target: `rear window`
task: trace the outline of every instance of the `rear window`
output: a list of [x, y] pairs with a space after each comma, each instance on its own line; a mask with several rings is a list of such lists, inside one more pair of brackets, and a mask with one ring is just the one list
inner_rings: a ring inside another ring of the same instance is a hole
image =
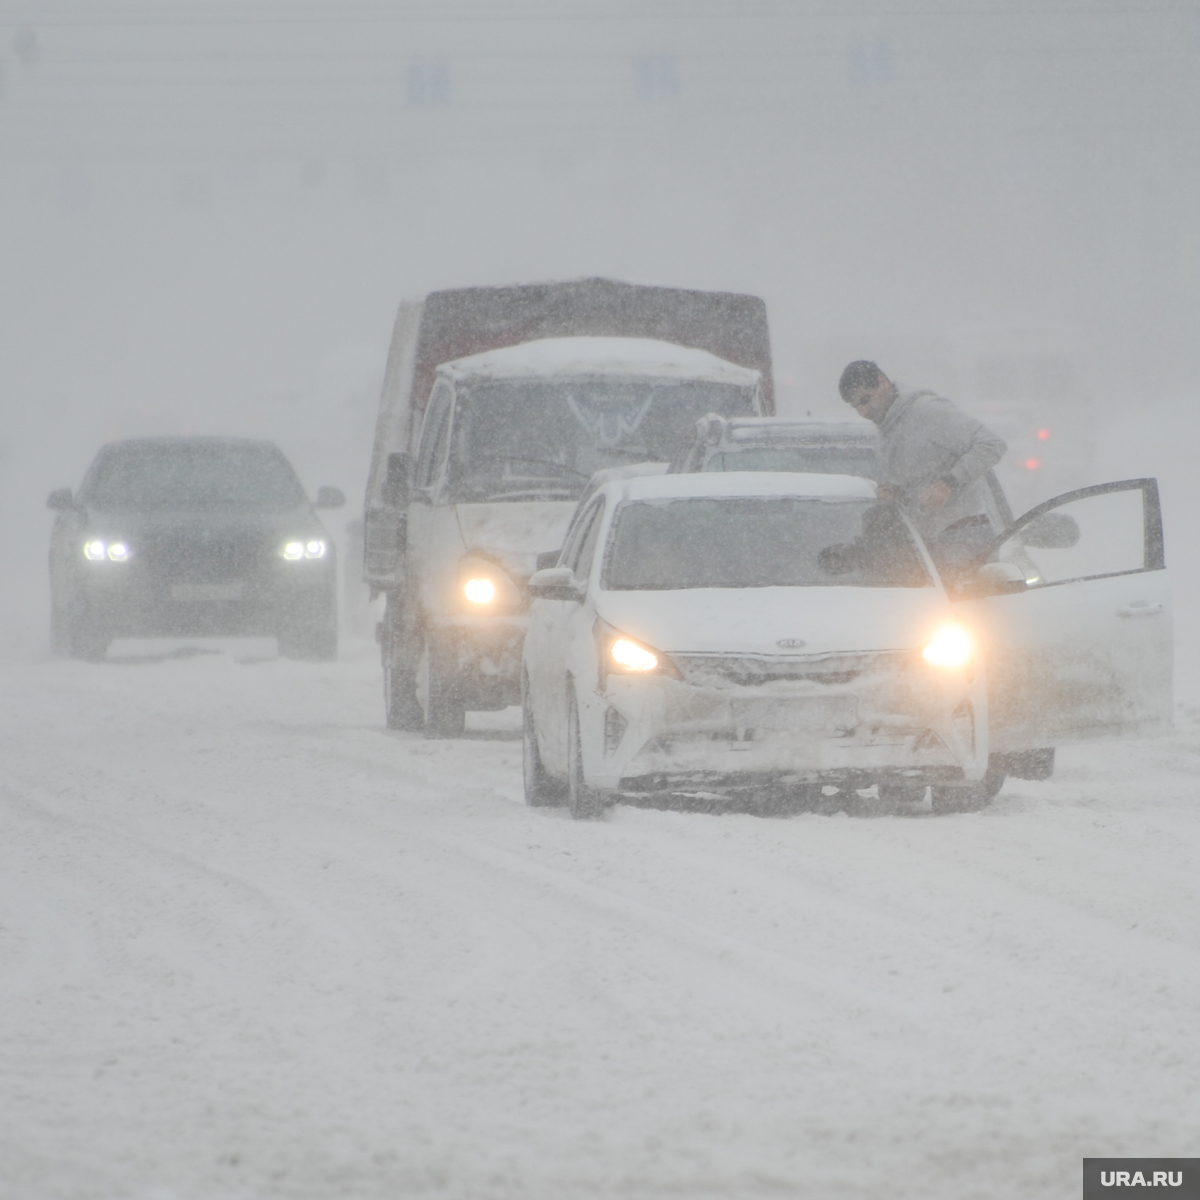
[[872, 449], [840, 446], [808, 446], [804, 447], [748, 447], [743, 449], [719, 451], [711, 455], [702, 468], [707, 471], [773, 471], [821, 474], [841, 474], [878, 479], [877, 457]]
[[612, 590], [667, 590], [700, 588], [791, 587], [924, 587], [933, 585], [911, 534], [895, 508], [865, 499], [826, 499], [790, 497], [706, 498], [633, 502], [620, 509], [609, 544], [603, 587]]
[[269, 446], [187, 443], [170, 445], [136, 444], [113, 447], [97, 462], [82, 491], [85, 502], [100, 509], [219, 508], [258, 511], [285, 511], [307, 503], [304, 492], [291, 467], [279, 451]]

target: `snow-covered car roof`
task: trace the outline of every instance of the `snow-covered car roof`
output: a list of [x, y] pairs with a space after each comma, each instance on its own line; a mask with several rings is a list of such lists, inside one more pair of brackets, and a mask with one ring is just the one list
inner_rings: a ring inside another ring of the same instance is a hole
[[732, 472], [649, 475], [613, 480], [600, 489], [625, 501], [701, 497], [755, 497], [770, 496], [876, 498], [876, 487], [871, 481], [856, 476], [789, 472]]
[[655, 378], [700, 379], [752, 388], [758, 385], [761, 377], [759, 372], [730, 362], [705, 351], [653, 339], [583, 336], [535, 340], [458, 359], [440, 366], [437, 373], [456, 381], [472, 377], [512, 378], [616, 375]]
[[875, 427], [865, 421], [837, 421], [812, 418], [725, 418], [714, 414], [705, 420], [711, 423], [704, 431], [704, 436], [709, 443], [764, 443], [773, 445], [854, 444], [873, 445], [877, 437]]

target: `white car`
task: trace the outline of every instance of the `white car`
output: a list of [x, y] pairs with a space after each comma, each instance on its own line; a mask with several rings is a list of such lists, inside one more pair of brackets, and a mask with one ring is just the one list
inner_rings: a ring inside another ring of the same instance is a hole
[[889, 803], [922, 802], [929, 787], [934, 810], [964, 810], [988, 803], [1009, 774], [1044, 779], [1056, 745], [1093, 738], [1153, 735], [1170, 729], [1172, 628], [1156, 481], [1138, 480], [1083, 489], [1038, 506], [1003, 533], [986, 563], [945, 581], [906, 516], [876, 500], [872, 482], [848, 476], [758, 472], [723, 472], [617, 478], [603, 484], [575, 516], [556, 566], [541, 569], [528, 582], [533, 601], [522, 661], [526, 798], [531, 805], [568, 804], [575, 817], [596, 817], [622, 796], [654, 803], [673, 797], [790, 795], [808, 803], [837, 789], [849, 802], [873, 788]]

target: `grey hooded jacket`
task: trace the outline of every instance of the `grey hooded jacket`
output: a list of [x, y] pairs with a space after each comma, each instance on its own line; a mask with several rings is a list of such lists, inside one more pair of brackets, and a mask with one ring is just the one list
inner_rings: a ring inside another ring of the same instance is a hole
[[[952, 402], [927, 389], [910, 390], [897, 385], [898, 394], [879, 425], [881, 469], [881, 480], [902, 490], [908, 512], [924, 537], [935, 536], [962, 519], [988, 512], [983, 475], [1000, 460], [1007, 448], [1003, 440], [977, 420], [960, 411]], [[941, 477], [954, 482], [955, 492], [943, 507], [933, 510], [920, 509], [912, 501]]]

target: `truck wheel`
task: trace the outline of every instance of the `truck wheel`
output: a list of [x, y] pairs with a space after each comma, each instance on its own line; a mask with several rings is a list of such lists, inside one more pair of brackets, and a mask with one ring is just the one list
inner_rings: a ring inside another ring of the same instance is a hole
[[416, 693], [416, 678], [413, 671], [385, 664], [383, 674], [386, 722], [387, 728], [406, 731], [420, 731], [424, 726], [424, 716]]
[[1000, 791], [1007, 775], [994, 761], [990, 761], [987, 772], [981, 781], [956, 785], [931, 786], [931, 800], [934, 813], [956, 813], [978, 811], [986, 807]]
[[526, 679], [523, 691], [523, 767], [524, 789], [527, 804], [532, 807], [559, 806], [564, 802], [564, 789], [562, 783], [550, 777], [542, 764], [528, 691], [528, 683]]
[[424, 698], [425, 730], [427, 737], [440, 738], [460, 736], [465, 729], [465, 708], [458, 690], [457, 670], [447, 650], [434, 643], [427, 643], [426, 654], [427, 669], [424, 673]]
[[575, 698], [571, 697], [569, 701], [568, 720], [568, 803], [572, 818], [580, 820], [603, 818], [605, 809], [605, 798], [602, 791], [586, 785], [583, 774], [581, 738], [578, 710]]

